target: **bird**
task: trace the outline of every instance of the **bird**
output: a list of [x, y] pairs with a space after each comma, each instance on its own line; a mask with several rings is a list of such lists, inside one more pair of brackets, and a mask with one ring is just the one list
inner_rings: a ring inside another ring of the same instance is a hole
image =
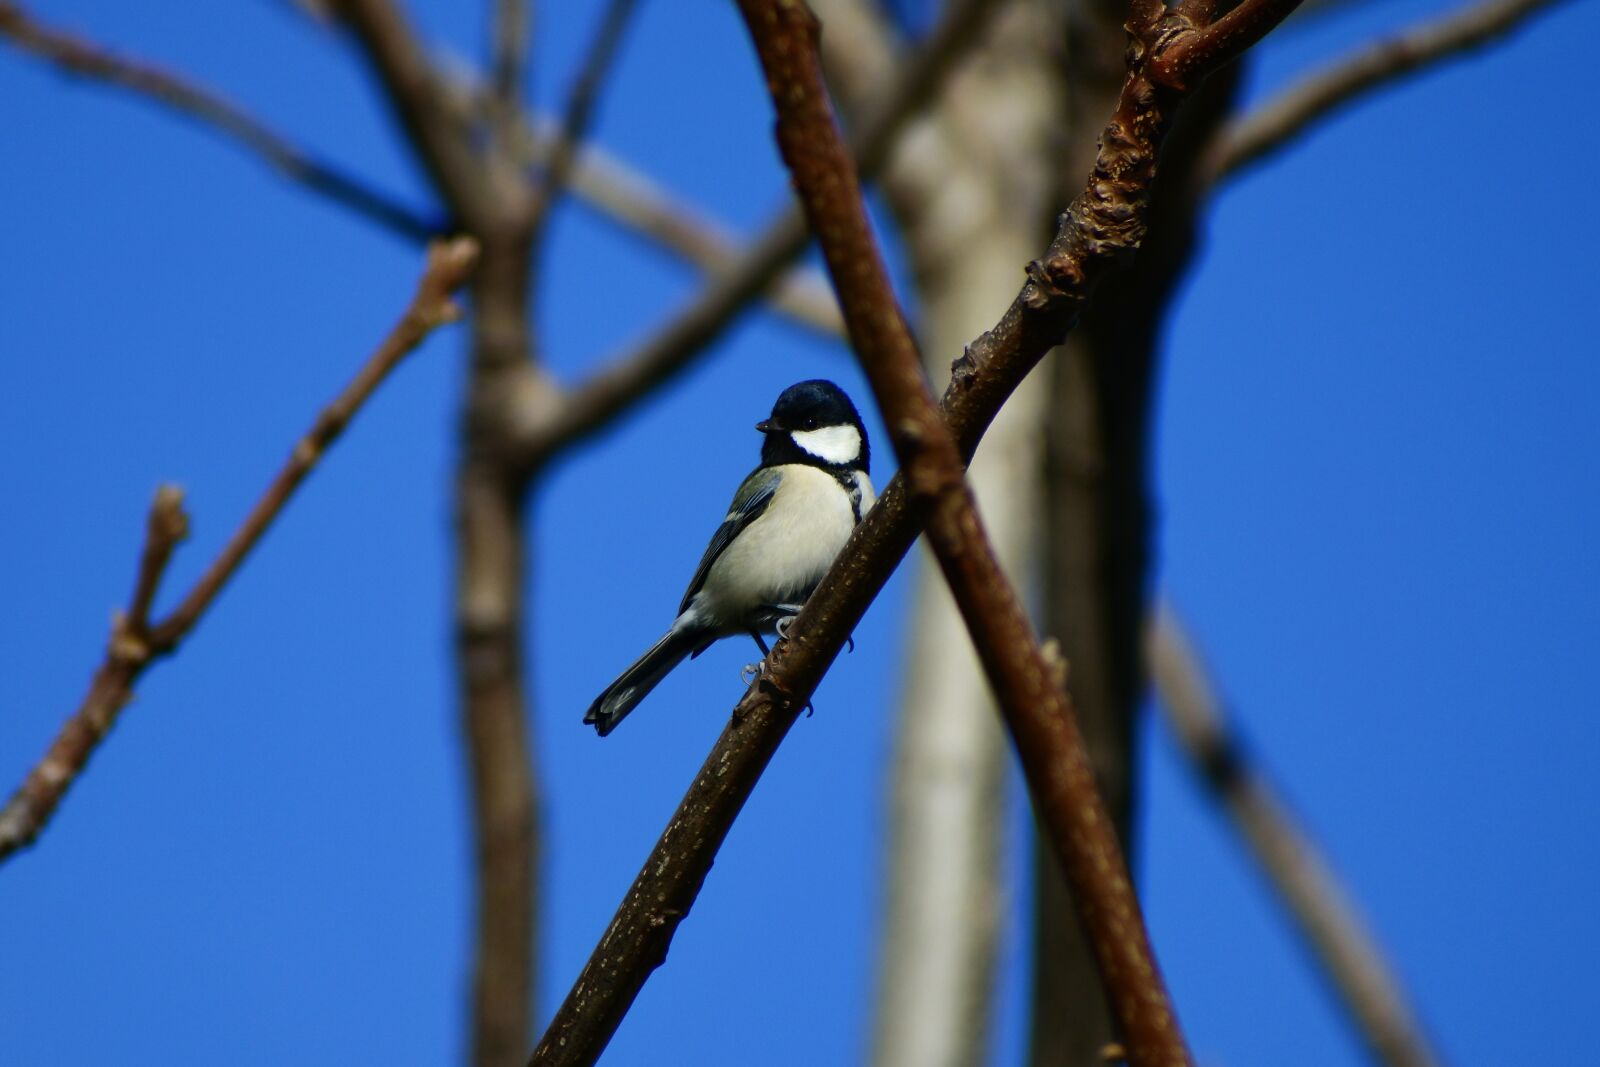
[[748, 633], [767, 656], [763, 633], [783, 634], [876, 498], [869, 476], [870, 447], [866, 429], [850, 397], [832, 381], [814, 379], [793, 384], [779, 395], [768, 417], [755, 425], [763, 437], [760, 464], [743, 480], [696, 568], [669, 630], [600, 694], [588, 708], [583, 721], [605, 737], [684, 659], [697, 657], [718, 639]]

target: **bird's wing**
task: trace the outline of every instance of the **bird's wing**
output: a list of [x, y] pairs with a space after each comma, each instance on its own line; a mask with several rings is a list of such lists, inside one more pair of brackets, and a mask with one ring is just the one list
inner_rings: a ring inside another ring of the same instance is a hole
[[737, 535], [765, 511], [782, 479], [782, 473], [775, 468], [759, 468], [746, 478], [737, 491], [725, 519], [713, 535], [678, 608], [680, 616], [688, 607], [690, 602], [703, 584], [711, 566]]

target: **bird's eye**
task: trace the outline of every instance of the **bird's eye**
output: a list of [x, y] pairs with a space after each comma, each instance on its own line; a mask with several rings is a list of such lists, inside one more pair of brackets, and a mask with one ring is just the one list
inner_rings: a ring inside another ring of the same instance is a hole
[[812, 417], [808, 417], [803, 422], [803, 429], [808, 431], [816, 429], [818, 424], [816, 418]]

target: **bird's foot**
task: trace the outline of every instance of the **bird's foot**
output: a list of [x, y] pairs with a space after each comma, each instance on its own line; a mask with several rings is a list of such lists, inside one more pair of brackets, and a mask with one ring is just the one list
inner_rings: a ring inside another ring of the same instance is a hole
[[749, 663], [742, 666], [740, 671], [741, 679], [747, 687], [753, 685], [761, 674], [763, 663]]

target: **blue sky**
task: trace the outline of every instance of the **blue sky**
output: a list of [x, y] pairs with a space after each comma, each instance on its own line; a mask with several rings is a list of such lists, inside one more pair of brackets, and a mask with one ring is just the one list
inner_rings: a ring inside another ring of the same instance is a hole
[[[1158, 424], [1159, 580], [1192, 620], [1252, 743], [1347, 879], [1453, 1063], [1488, 1067], [1586, 1041], [1600, 884], [1591, 647], [1599, 631], [1593, 341], [1596, 146], [1568, 115], [1584, 84], [1567, 53], [1581, 16], [1570, 4], [1500, 49], [1424, 76], [1344, 115], [1220, 195], [1192, 281], [1171, 321]], [[156, 669], [38, 847], [0, 869], [0, 1021], [11, 1063], [447, 1063], [459, 1058], [467, 973], [469, 851], [449, 666], [448, 485], [463, 335], [440, 334], [387, 384], [178, 657]], [[66, 81], [8, 50], [0, 53], [4, 334], [0, 356], [1, 499], [0, 784], [18, 781], [76, 702], [131, 579], [145, 505], [162, 480], [186, 487], [195, 531], [171, 570], [170, 595], [208, 561], [316, 410], [355, 368], [410, 294], [417, 252], [287, 185], [229, 146], [128, 98]], [[866, 396], [846, 354], [756, 314], [647, 408], [563, 464], [532, 503], [534, 732], [545, 793], [548, 865], [540, 1016], [563, 994], [720, 727], [747, 650], [724, 647], [675, 675], [604, 744], [577, 722], [592, 695], [662, 628], [729, 493], [756, 457], [752, 423], [790, 381], [825, 374]], [[607, 1063], [852, 1063], [865, 1046], [877, 912], [889, 720], [906, 587], [892, 583], [762, 782], [660, 970], [613, 1042]], [[1255, 873], [1153, 725], [1140, 861], [1154, 939], [1197, 1053], [1207, 1065], [1356, 1065], [1361, 1055]], [[784, 185], [752, 56], [729, 4], [645, 4], [597, 129], [603, 144], [746, 233], [782, 202]], [[206, 21], [189, 5], [62, 2], [40, 13], [210, 82], [297, 138], [422, 206], [425, 189], [348, 50], [280, 5], [248, 2]], [[571, 209], [559, 214], [539, 325], [544, 359], [570, 379], [645, 331], [696, 289], [692, 274]], [[1253, 100], [1376, 33], [1446, 9], [1412, 1], [1360, 6], [1271, 39], [1250, 79]], [[557, 97], [598, 5], [543, 5], [536, 95]], [[1024, 899], [1019, 888], [1007, 941], [999, 1062], [1015, 1062], [1022, 1035]], [[480, 5], [412, 5], [427, 34], [464, 56], [478, 53]]]

